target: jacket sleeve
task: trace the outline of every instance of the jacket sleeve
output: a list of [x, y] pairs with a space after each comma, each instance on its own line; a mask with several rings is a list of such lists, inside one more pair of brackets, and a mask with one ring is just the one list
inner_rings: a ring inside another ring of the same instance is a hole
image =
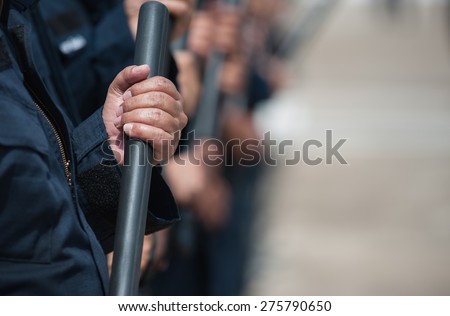
[[[75, 157], [78, 167], [76, 181], [80, 189], [78, 193], [84, 211], [89, 222], [101, 244], [105, 252], [111, 251], [113, 244], [120, 188], [120, 169], [110, 148], [101, 114], [102, 109], [98, 109], [95, 113], [76, 128], [72, 136], [73, 140]], [[147, 216], [146, 233], [149, 234], [164, 228], [179, 220], [178, 210], [170, 190], [164, 181], [158, 168], [152, 174], [152, 182], [149, 200], [149, 209]]]

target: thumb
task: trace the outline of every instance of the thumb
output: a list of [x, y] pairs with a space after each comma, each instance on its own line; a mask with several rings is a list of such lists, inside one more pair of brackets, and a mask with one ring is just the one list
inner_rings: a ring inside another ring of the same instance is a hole
[[127, 67], [120, 72], [115, 78], [111, 84], [109, 88], [109, 93], [115, 96], [120, 97], [134, 84], [143, 80], [147, 78], [150, 72], [150, 69], [148, 65], [143, 65], [139, 66], [131, 66]]

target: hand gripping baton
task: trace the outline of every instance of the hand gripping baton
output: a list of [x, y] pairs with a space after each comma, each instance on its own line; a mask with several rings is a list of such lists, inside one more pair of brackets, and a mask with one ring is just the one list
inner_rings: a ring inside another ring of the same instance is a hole
[[[121, 187], [114, 245], [114, 253], [110, 286], [110, 295], [121, 296], [138, 295], [140, 273], [140, 266], [151, 182], [152, 166], [151, 161], [153, 156], [152, 149], [147, 143], [140, 140], [126, 138], [125, 142], [124, 155], [124, 165], [122, 171]], [[169, 44], [171, 23], [167, 8], [159, 2], [147, 2], [140, 8], [134, 60], [136, 65], [148, 64], [150, 68], [150, 76], [162, 76], [167, 77], [167, 59]]]

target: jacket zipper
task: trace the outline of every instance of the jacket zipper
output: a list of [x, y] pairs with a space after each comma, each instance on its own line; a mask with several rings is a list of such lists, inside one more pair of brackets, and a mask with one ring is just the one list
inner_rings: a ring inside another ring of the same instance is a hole
[[37, 108], [51, 127], [58, 143], [62, 159], [63, 160], [64, 170], [67, 182], [70, 187], [72, 186], [71, 174], [70, 169], [70, 161], [67, 157], [63, 142], [62, 141], [60, 134], [43, 109], [36, 101], [35, 104]]
[[45, 119], [49, 124], [54, 134], [58, 144], [63, 163], [66, 180], [70, 188], [72, 188], [72, 183], [70, 165], [70, 159], [68, 159], [68, 155], [66, 154], [66, 150], [60, 133], [55, 125], [47, 114], [48, 110], [31, 88], [27, 85], [34, 98], [34, 103], [39, 112], [42, 114]]

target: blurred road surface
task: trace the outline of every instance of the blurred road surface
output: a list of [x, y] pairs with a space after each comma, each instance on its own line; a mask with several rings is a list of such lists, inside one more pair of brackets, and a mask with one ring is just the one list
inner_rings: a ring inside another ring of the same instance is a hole
[[[348, 139], [340, 151], [349, 165], [341, 165], [334, 159], [332, 165], [309, 166], [302, 162], [295, 166], [283, 167], [282, 163], [292, 151], [279, 158], [279, 167], [269, 169], [262, 185], [259, 200], [259, 216], [255, 223], [246, 294], [251, 295], [450, 295], [450, 46], [445, 7], [438, 5], [413, 5], [413, 1], [405, 1], [406, 8], [388, 13], [380, 7], [380, 1], [341, 1], [308, 45], [302, 48], [290, 67], [295, 75], [293, 82], [259, 113], [258, 120], [263, 130], [270, 129], [278, 140], [293, 139], [297, 151], [307, 139], [316, 139], [324, 143], [326, 130], [333, 130], [334, 144], [341, 138]], [[324, 147], [310, 153], [312, 158], [324, 156]]]

